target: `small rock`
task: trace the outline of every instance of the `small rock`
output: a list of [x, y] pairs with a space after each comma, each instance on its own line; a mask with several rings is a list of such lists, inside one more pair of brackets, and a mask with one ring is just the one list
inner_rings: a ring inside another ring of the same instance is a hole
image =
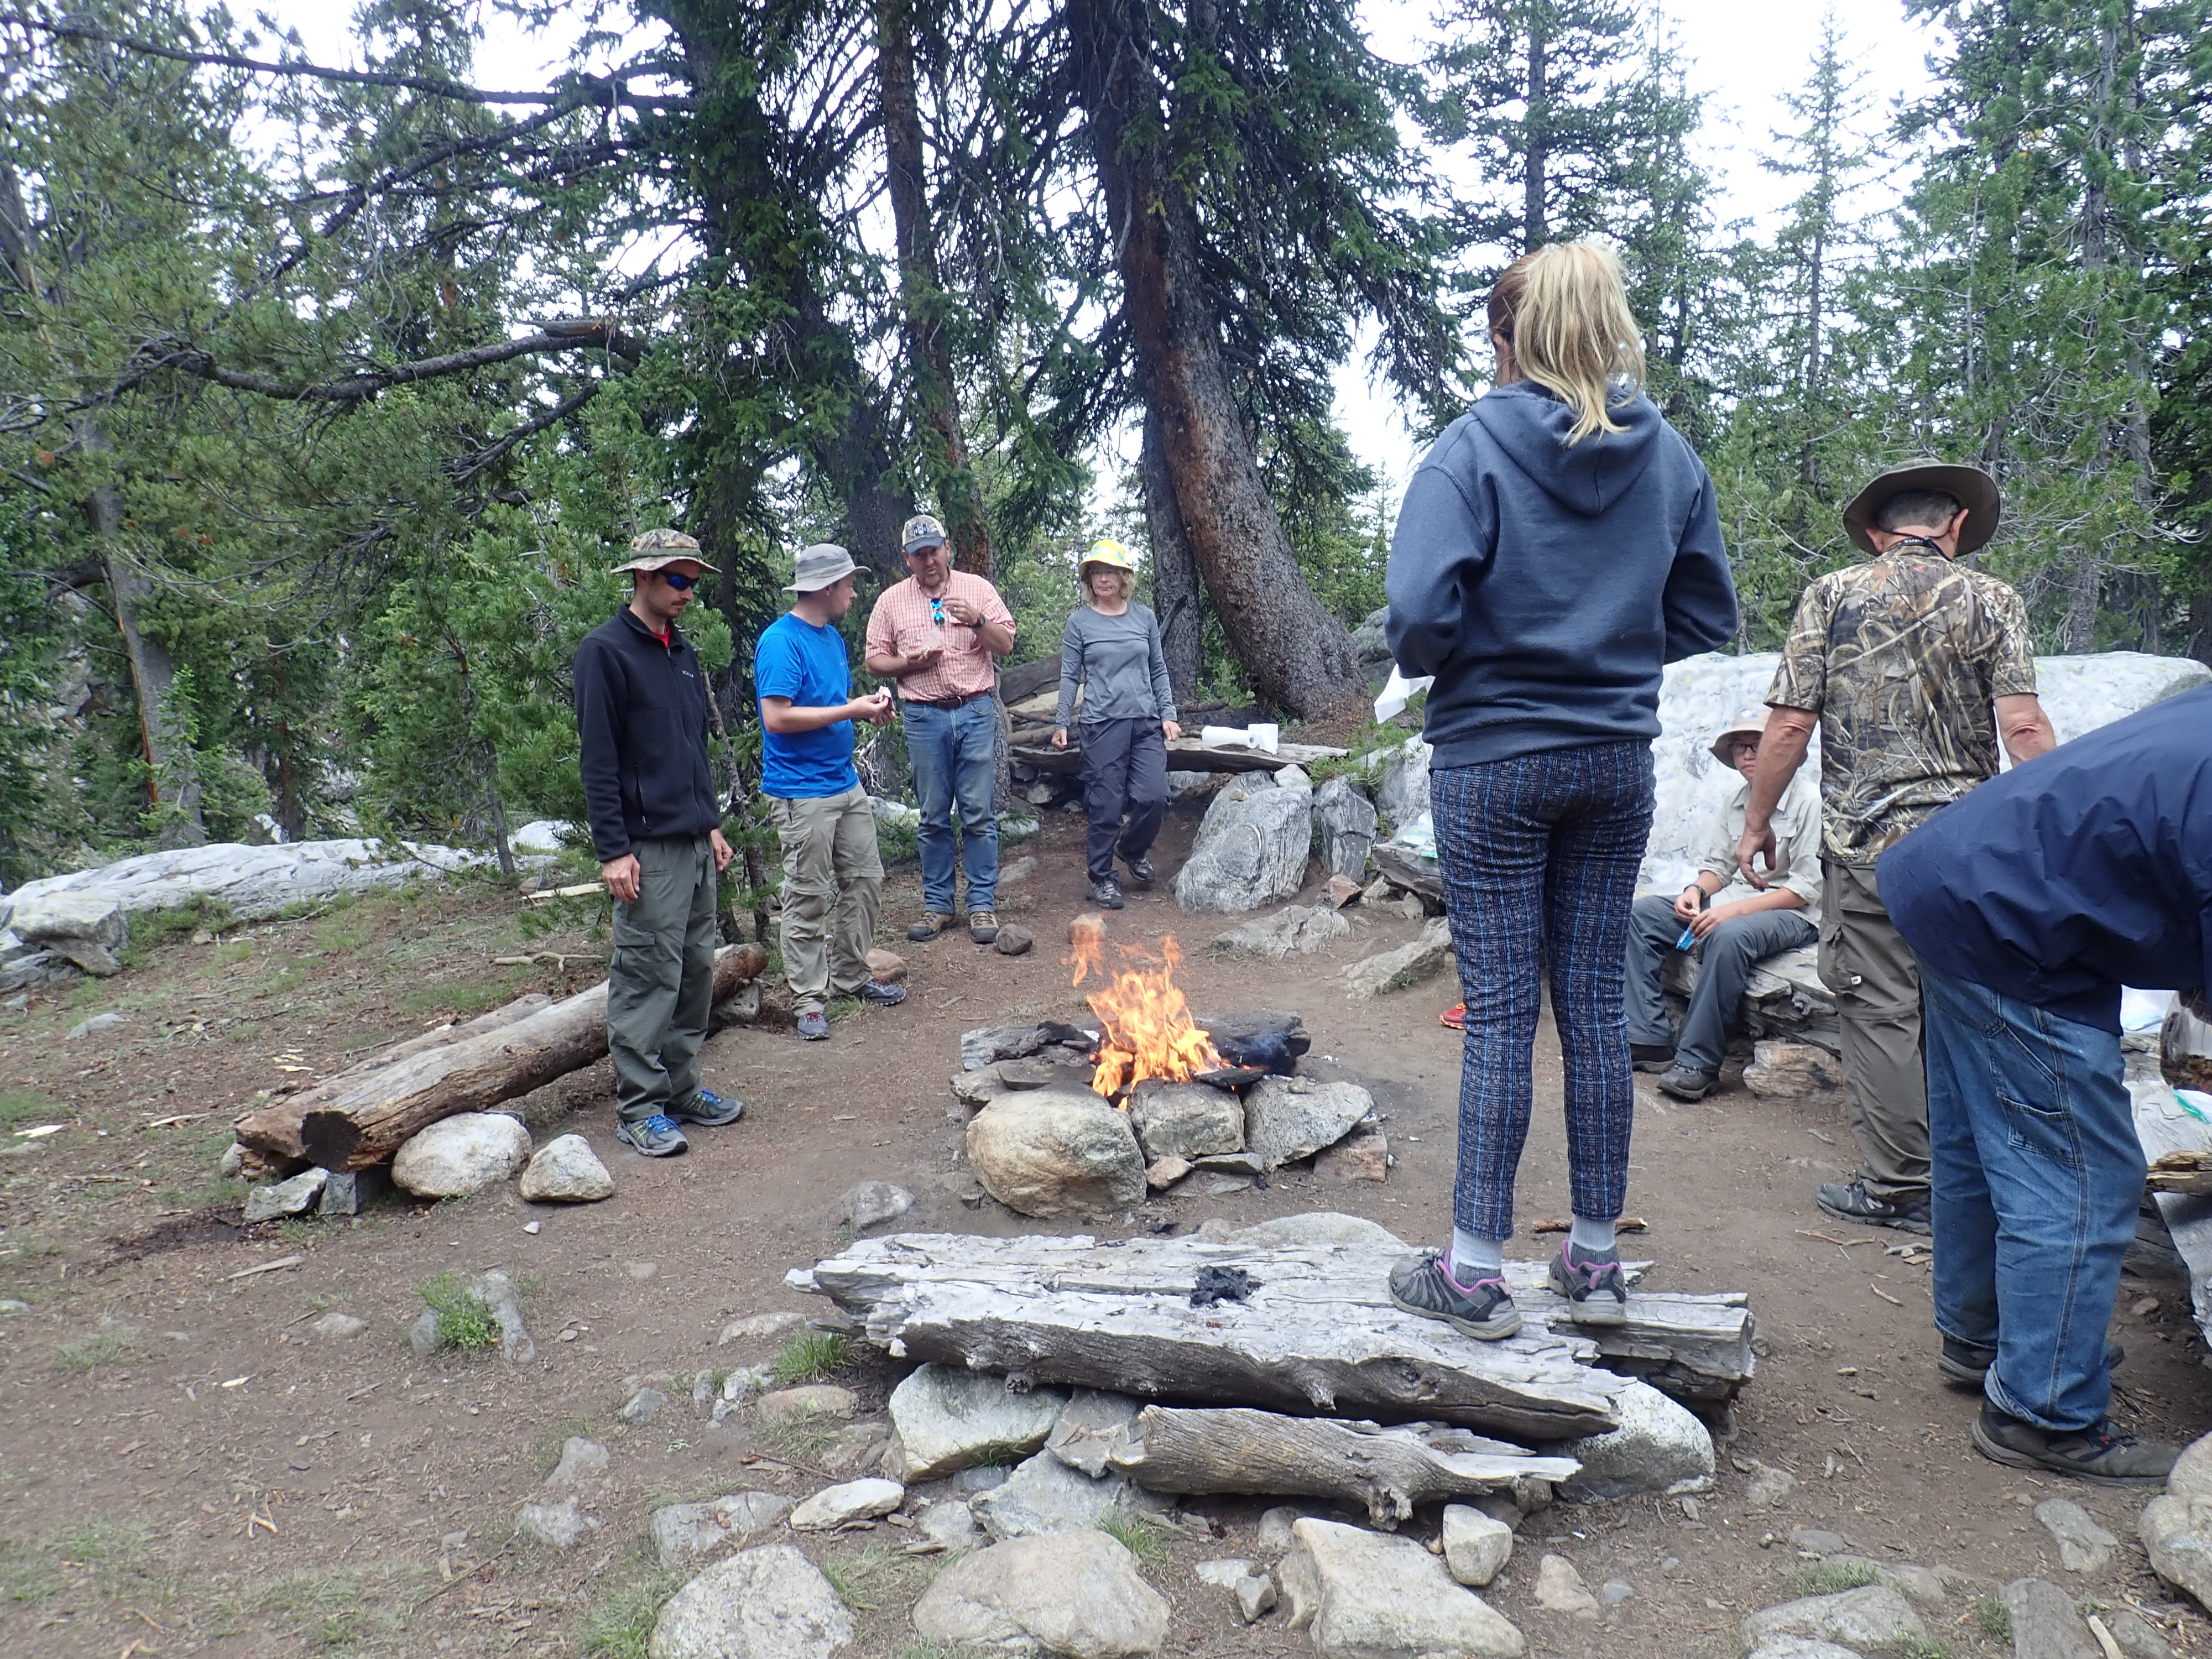
[[1331, 876], [1324, 886], [1325, 897], [1332, 908], [1340, 910], [1360, 898], [1362, 890], [1358, 883], [1341, 876]]
[[1146, 1169], [1146, 1187], [1154, 1191], [1164, 1190], [1172, 1186], [1191, 1172], [1194, 1166], [1188, 1160], [1179, 1157], [1168, 1157], [1158, 1159]]
[[1828, 1093], [1841, 1088], [1844, 1083], [1841, 1060], [1814, 1045], [1764, 1040], [1754, 1044], [1753, 1060], [1744, 1068], [1741, 1079], [1751, 1093], [1765, 1097], [1796, 1097]]
[[872, 978], [886, 984], [898, 984], [905, 981], [907, 972], [906, 959], [896, 953], [878, 948], [868, 950], [865, 957]]
[[721, 1400], [730, 1402], [739, 1402], [765, 1392], [775, 1379], [771, 1366], [763, 1365], [733, 1368], [726, 1373], [721, 1388]]
[[1279, 1595], [1272, 1577], [1265, 1573], [1256, 1573], [1239, 1579], [1231, 1588], [1240, 1621], [1247, 1625], [1255, 1623], [1277, 1605]]
[[1616, 1606], [1632, 1599], [1635, 1594], [1634, 1587], [1626, 1579], [1613, 1578], [1604, 1582], [1598, 1593], [1601, 1601], [1608, 1606]]
[[532, 1157], [520, 1181], [519, 1192], [523, 1200], [532, 1201], [590, 1202], [611, 1197], [615, 1189], [612, 1178], [584, 1136], [568, 1133], [549, 1142]]
[[2175, 1651], [2149, 1623], [2128, 1609], [2121, 1608], [2105, 1611], [2098, 1615], [2118, 1646], [2130, 1659], [2176, 1659]]
[[913, 1627], [924, 1640], [954, 1646], [1066, 1656], [1068, 1659], [1141, 1659], [1158, 1651], [1167, 1636], [1168, 1603], [1139, 1576], [1133, 1557], [1116, 1540], [1096, 1531], [1080, 1530], [1006, 1541], [965, 1555], [937, 1577], [912, 1610]]
[[1387, 1137], [1379, 1130], [1349, 1138], [1316, 1157], [1314, 1169], [1324, 1179], [1342, 1182], [1386, 1182], [1390, 1164]]
[[1205, 1583], [1218, 1589], [1231, 1589], [1240, 1580], [1255, 1571], [1255, 1564], [1251, 1560], [1237, 1558], [1222, 1558], [1195, 1563], [1192, 1569], [1194, 1575]]
[[1587, 1588], [1575, 1567], [1565, 1557], [1548, 1553], [1540, 1558], [1534, 1590], [1535, 1604], [1549, 1610], [1577, 1614], [1595, 1612], [1600, 1603]]
[[1826, 1641], [1795, 1636], [1780, 1635], [1761, 1643], [1746, 1659], [1863, 1659], [1857, 1652]]
[[871, 1226], [901, 1218], [913, 1207], [915, 1196], [907, 1189], [880, 1180], [871, 1180], [860, 1182], [846, 1192], [840, 1201], [842, 1220], [858, 1235]]
[[219, 1161], [218, 1172], [223, 1179], [235, 1179], [243, 1175], [246, 1149], [241, 1143], [234, 1142], [224, 1152]]
[[1909, 1642], [1927, 1643], [1930, 1638], [1928, 1627], [1898, 1590], [1879, 1583], [1828, 1595], [1805, 1597], [1753, 1613], [1742, 1622], [1745, 1644], [1754, 1648], [1777, 1636], [1809, 1637], [1856, 1648], [1899, 1647]]
[[69, 1030], [65, 1040], [76, 1041], [97, 1032], [112, 1028], [125, 1022], [128, 1016], [118, 1012], [110, 1012], [91, 1017], [77, 1024]]
[[1001, 865], [998, 873], [998, 885], [1004, 887], [1018, 884], [1034, 876], [1038, 867], [1037, 860], [1033, 855], [1024, 855]]
[[541, 1232], [543, 1224], [535, 1220], [525, 1224], [522, 1230], [526, 1235], [536, 1236]]
[[1378, 875], [1361, 890], [1361, 902], [1370, 905], [1380, 905], [1389, 900], [1393, 890], [1386, 877]]
[[1244, 1151], [1245, 1111], [1237, 1097], [1229, 1091], [1198, 1083], [1180, 1084], [1148, 1079], [1131, 1091], [1128, 1116], [1146, 1158], [1156, 1161], [1170, 1157], [1194, 1160], [1213, 1155], [1234, 1153]]
[[1487, 1586], [1504, 1566], [1511, 1555], [1515, 1538], [1510, 1527], [1466, 1504], [1449, 1504], [1443, 1511], [1442, 1536], [1443, 1553], [1449, 1571], [1458, 1583], [1474, 1588]]
[[1560, 1496], [1571, 1502], [1607, 1501], [1644, 1493], [1683, 1494], [1711, 1490], [1717, 1461], [1709, 1430], [1682, 1406], [1642, 1382], [1631, 1382], [1615, 1401], [1618, 1429], [1570, 1443], [1563, 1454], [1577, 1459], [1583, 1465], [1575, 1478], [1562, 1486]]
[[392, 1179], [403, 1189], [418, 1197], [440, 1198], [471, 1194], [515, 1175], [529, 1162], [532, 1146], [528, 1131], [514, 1117], [496, 1113], [463, 1113], [429, 1125], [402, 1145], [392, 1163]]
[[1874, 1582], [1890, 1585], [1917, 1605], [1939, 1609], [1948, 1599], [1944, 1575], [1914, 1564], [1879, 1562], [1856, 1554], [1843, 1553], [1826, 1557], [1827, 1564], [1838, 1570], [1866, 1574]]
[[1104, 1475], [1109, 1460], [1142, 1409], [1142, 1402], [1127, 1395], [1079, 1388], [1057, 1416], [1045, 1443], [1054, 1457], [1093, 1479]]
[[1142, 1489], [1117, 1471], [1095, 1479], [1066, 1464], [1046, 1450], [1019, 1463], [1004, 1483], [975, 1497], [971, 1503], [979, 1522], [999, 1540], [1095, 1527], [1111, 1516], [1158, 1513], [1170, 1507], [1171, 1500]]
[[1797, 1478], [1788, 1471], [1762, 1463], [1754, 1463], [1753, 1475], [1745, 1490], [1744, 1500], [1748, 1508], [1761, 1509], [1781, 1507], [1786, 1504], [1798, 1486]]
[[853, 1616], [820, 1571], [791, 1544], [774, 1543], [754, 1547], [714, 1564], [677, 1592], [660, 1610], [646, 1650], [653, 1659], [827, 1659], [854, 1641]]
[[625, 1272], [629, 1278], [641, 1281], [650, 1279], [657, 1275], [658, 1268], [656, 1262], [646, 1261], [635, 1261], [625, 1264]]
[[554, 1491], [593, 1492], [606, 1484], [611, 1459], [605, 1446], [581, 1437], [571, 1437], [564, 1442], [562, 1457], [544, 1483]]
[[565, 1552], [600, 1525], [597, 1519], [582, 1514], [578, 1498], [571, 1496], [552, 1503], [532, 1503], [523, 1504], [517, 1516], [516, 1532], [525, 1539]]
[[1256, 1547], [1262, 1554], [1278, 1558], [1291, 1548], [1295, 1540], [1292, 1530], [1295, 1522], [1303, 1517], [1303, 1511], [1293, 1506], [1279, 1504], [1264, 1511], [1259, 1520]]
[[1014, 925], [1002, 923], [994, 947], [999, 954], [1009, 957], [1018, 957], [1028, 953], [1033, 946], [1034, 936], [1028, 929]]
[[803, 1323], [805, 1316], [795, 1311], [775, 1310], [739, 1318], [725, 1325], [717, 1337], [717, 1346], [739, 1341], [769, 1339]]
[[319, 1336], [333, 1339], [349, 1339], [357, 1335], [366, 1328], [366, 1322], [356, 1316], [334, 1310], [324, 1314], [309, 1324], [308, 1330]]
[[1278, 1570], [1291, 1629], [1306, 1629], [1322, 1659], [1416, 1659], [1417, 1656], [1440, 1652], [1476, 1656], [1480, 1659], [1517, 1659], [1528, 1650], [1519, 1631], [1473, 1592], [1453, 1582], [1443, 1563], [1412, 1540], [1309, 1517], [1293, 1524], [1294, 1546]]
[[[1396, 948], [1378, 952], [1353, 963], [1343, 970], [1341, 978], [1350, 994], [1358, 997], [1371, 997], [1419, 983], [1445, 970], [1453, 960], [1453, 945], [1447, 922], [1440, 916], [1427, 922], [1415, 939]], [[1409, 894], [1400, 903], [1407, 919], [1418, 919], [1424, 914], [1419, 899]]]
[[923, 1510], [917, 1522], [918, 1529], [925, 1538], [938, 1544], [949, 1555], [957, 1555], [983, 1546], [988, 1539], [977, 1524], [969, 1504], [957, 1500], [945, 1500], [933, 1504]]
[[283, 1182], [255, 1187], [247, 1193], [243, 1218], [246, 1224], [253, 1224], [305, 1212], [315, 1205], [328, 1178], [328, 1171], [314, 1167]]
[[31, 1311], [31, 1304], [20, 1299], [13, 1298], [0, 1299], [0, 1316], [13, 1316]]
[[794, 1531], [828, 1531], [856, 1520], [877, 1518], [896, 1510], [904, 1500], [905, 1486], [895, 1480], [874, 1477], [826, 1488], [804, 1501], [790, 1515], [790, 1524]]
[[1375, 1109], [1372, 1095], [1355, 1084], [1324, 1082], [1310, 1078], [1267, 1076], [1254, 1085], [1244, 1095], [1245, 1146], [1261, 1157], [1264, 1169], [1271, 1171], [1286, 1163], [1309, 1157], [1335, 1143]]
[[880, 1422], [868, 1421], [849, 1425], [839, 1430], [818, 1455], [819, 1467], [831, 1474], [855, 1474], [863, 1469], [880, 1469], [890, 1437], [890, 1431]]
[[2072, 1594], [2044, 1581], [2023, 1578], [2005, 1584], [1998, 1595], [2010, 1624], [2014, 1659], [2102, 1659], [2101, 1649], [2090, 1635]]
[[2110, 1563], [2118, 1539], [2100, 1525], [2081, 1505], [2067, 1498], [2051, 1498], [2038, 1504], [2033, 1512], [2037, 1519], [2058, 1543], [2062, 1565], [2069, 1571], [2082, 1573], [2101, 1572]]
[[765, 1425], [793, 1416], [822, 1416], [848, 1419], [858, 1411], [858, 1397], [849, 1389], [830, 1384], [812, 1384], [763, 1394], [757, 1404], [759, 1420]]
[[649, 1388], [638, 1389], [617, 1412], [617, 1419], [633, 1427], [641, 1427], [651, 1424], [668, 1401], [668, 1395], [658, 1389]]
[[319, 1217], [349, 1217], [361, 1213], [370, 1204], [390, 1191], [392, 1181], [387, 1170], [374, 1169], [355, 1171], [331, 1171], [325, 1181], [315, 1210]]
[[1822, 1557], [1853, 1551], [1858, 1547], [1852, 1540], [1835, 1532], [1819, 1528], [1796, 1528], [1789, 1534], [1789, 1543], [1801, 1553]]
[[678, 1571], [720, 1552], [727, 1545], [742, 1545], [749, 1537], [773, 1525], [792, 1509], [792, 1500], [775, 1494], [747, 1491], [708, 1501], [667, 1506], [653, 1512], [649, 1532], [662, 1565]]
[[972, 1493], [988, 1492], [1004, 1485], [1011, 1475], [1012, 1470], [1001, 1464], [962, 1469], [953, 1479], [953, 1484], [960, 1490]]
[[1245, 1176], [1220, 1177], [1207, 1183], [1206, 1191], [1209, 1196], [1224, 1196], [1250, 1190], [1254, 1184], [1252, 1178]]

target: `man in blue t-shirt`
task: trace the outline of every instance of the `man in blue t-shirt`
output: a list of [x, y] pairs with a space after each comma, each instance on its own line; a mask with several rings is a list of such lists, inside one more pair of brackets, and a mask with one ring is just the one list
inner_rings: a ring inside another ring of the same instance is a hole
[[866, 963], [879, 909], [883, 879], [872, 806], [854, 767], [854, 720], [886, 726], [895, 716], [889, 691], [853, 697], [847, 647], [836, 626], [854, 605], [859, 570], [845, 549], [833, 544], [815, 544], [798, 555], [792, 609], [763, 632], [756, 648], [754, 675], [763, 731], [763, 788], [785, 859], [780, 944], [802, 1039], [827, 1039], [826, 1000], [834, 994], [884, 1006], [903, 1001], [906, 989], [873, 980]]
[[2003, 1465], [2073, 1474], [2108, 1485], [2158, 1486], [2173, 1465], [2177, 1448], [2137, 1443], [2111, 1422], [2107, 1334], [2124, 1255], [2134, 1241], [2146, 1165], [2124, 1075], [2118, 1007], [2121, 987], [2191, 989], [2212, 979], [2212, 687], [2167, 699], [2027, 762], [1942, 809], [1881, 856], [1876, 877], [1889, 914], [1917, 957], [1924, 1012], [1932, 1162], [1935, 1313], [1946, 1376], [1980, 1385], [1984, 1399], [1972, 1436], [1978, 1450]]

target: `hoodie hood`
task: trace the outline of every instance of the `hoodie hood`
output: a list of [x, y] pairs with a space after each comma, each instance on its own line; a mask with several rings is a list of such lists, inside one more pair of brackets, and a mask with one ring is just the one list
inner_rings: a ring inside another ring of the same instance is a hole
[[1572, 446], [1567, 442], [1577, 416], [1566, 403], [1535, 382], [1523, 380], [1492, 390], [1473, 405], [1473, 416], [1519, 470], [1565, 509], [1588, 518], [1599, 515], [1635, 487], [1652, 458], [1665, 423], [1656, 406], [1641, 393], [1609, 411], [1624, 429], [1616, 433], [1600, 429]]

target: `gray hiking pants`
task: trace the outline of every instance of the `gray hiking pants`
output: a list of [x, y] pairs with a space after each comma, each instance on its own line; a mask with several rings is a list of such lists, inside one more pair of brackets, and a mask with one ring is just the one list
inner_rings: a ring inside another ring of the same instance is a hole
[[1686, 926], [1674, 912], [1672, 897], [1648, 894], [1634, 901], [1628, 943], [1624, 996], [1630, 1042], [1638, 1045], [1675, 1046], [1677, 1065], [1687, 1071], [1717, 1073], [1751, 969], [1762, 959], [1815, 941], [1819, 931], [1802, 909], [1772, 909], [1723, 921], [1694, 947], [1700, 969], [1679, 1038], [1670, 1034], [1661, 984], [1661, 970]]
[[690, 1099], [700, 1085], [698, 1054], [708, 1030], [716, 945], [716, 872], [710, 839], [702, 835], [641, 841], [633, 849], [640, 866], [640, 892], [635, 902], [616, 901], [607, 1003], [609, 1046], [615, 1070], [617, 1115], [623, 1121], [637, 1122]]

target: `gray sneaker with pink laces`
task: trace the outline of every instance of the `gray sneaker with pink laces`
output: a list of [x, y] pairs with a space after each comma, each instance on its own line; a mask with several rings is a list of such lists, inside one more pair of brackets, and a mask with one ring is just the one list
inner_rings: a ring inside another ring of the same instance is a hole
[[1502, 1277], [1486, 1277], [1464, 1284], [1453, 1277], [1446, 1252], [1436, 1252], [1392, 1269], [1389, 1282], [1392, 1301], [1400, 1309], [1421, 1316], [1443, 1321], [1464, 1334], [1483, 1340], [1498, 1340], [1512, 1335], [1521, 1329], [1522, 1317]]
[[1583, 1256], [1569, 1240], [1550, 1263], [1548, 1275], [1550, 1287], [1567, 1301], [1569, 1317], [1579, 1324], [1617, 1326], [1626, 1322], [1626, 1281], [1616, 1250], [1601, 1256]]

